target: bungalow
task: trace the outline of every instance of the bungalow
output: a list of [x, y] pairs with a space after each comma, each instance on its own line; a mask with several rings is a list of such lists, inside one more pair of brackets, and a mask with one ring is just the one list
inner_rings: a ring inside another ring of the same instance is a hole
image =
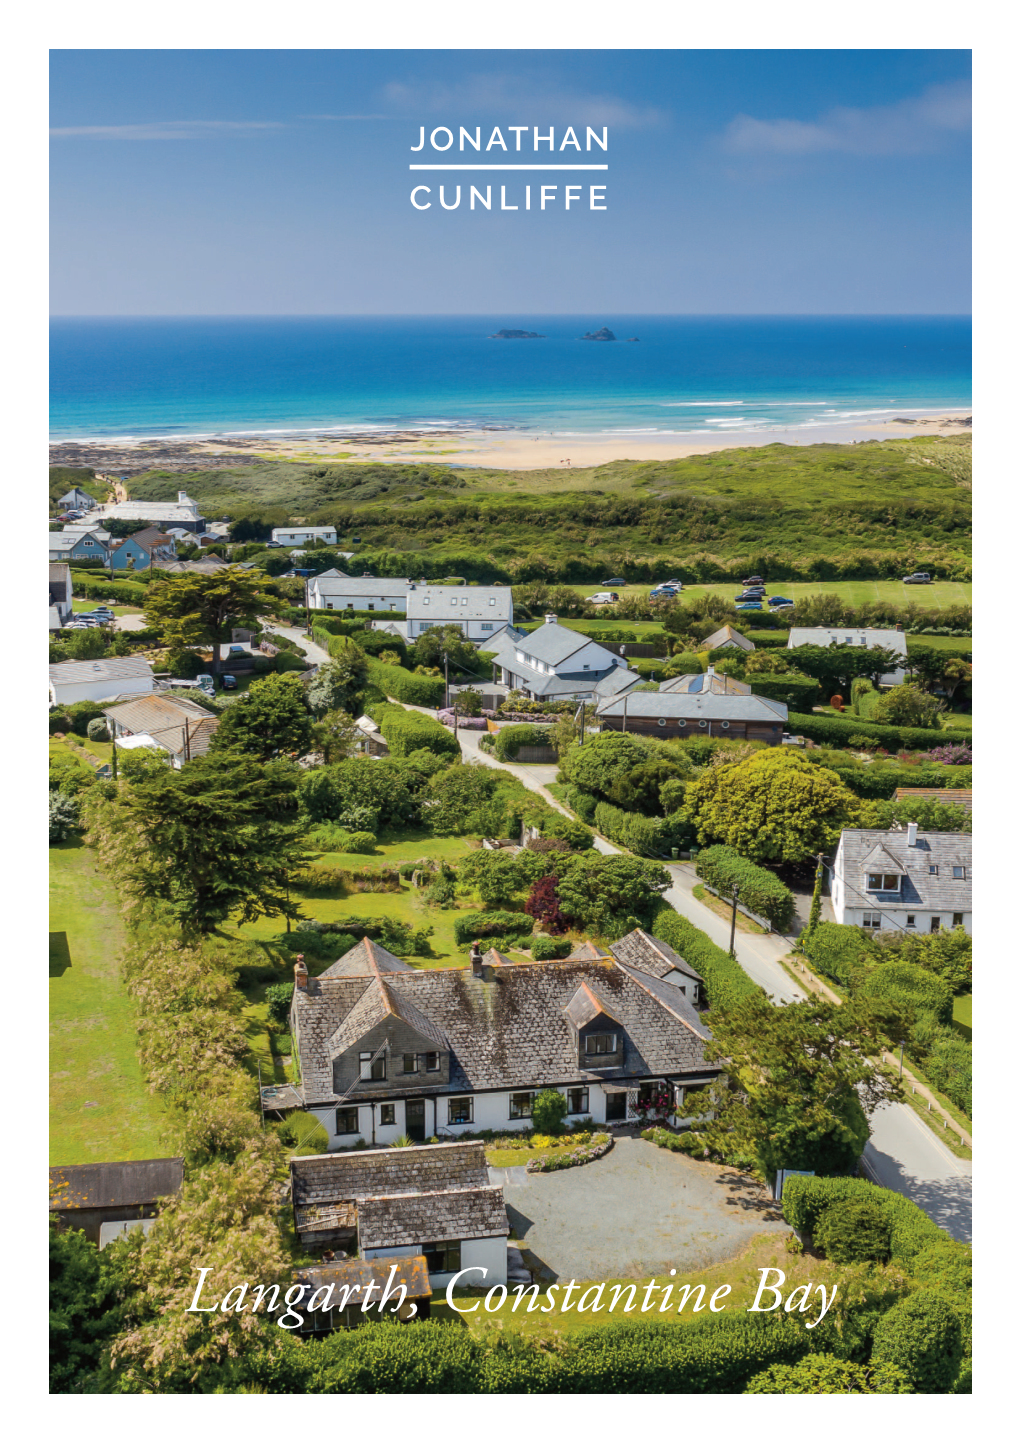
[[50, 1167], [50, 1209], [63, 1226], [82, 1230], [90, 1241], [101, 1246], [126, 1223], [156, 1217], [160, 1200], [180, 1192], [183, 1180], [183, 1159], [179, 1157], [152, 1160], [85, 1164]]
[[483, 1142], [466, 1141], [411, 1147], [378, 1149], [293, 1158], [290, 1164], [291, 1192], [296, 1235], [304, 1248], [320, 1252], [335, 1247], [356, 1248], [360, 1259], [389, 1266], [403, 1258], [422, 1257], [432, 1285], [444, 1286], [465, 1268], [485, 1268], [487, 1285], [506, 1282], [509, 1225], [501, 1187], [490, 1184]]
[[172, 766], [179, 769], [186, 761], [207, 751], [220, 722], [220, 717], [212, 715], [203, 707], [187, 698], [158, 693], [102, 709], [112, 736], [118, 741], [133, 739], [139, 744], [149, 744], [170, 754]]
[[338, 538], [336, 528], [331, 526], [296, 526], [272, 529], [271, 540], [280, 545], [298, 545], [311, 541], [319, 541], [328, 546], [335, 546]]
[[564, 1092], [570, 1117], [604, 1125], [638, 1119], [663, 1090], [679, 1103], [686, 1090], [706, 1086], [721, 1070], [704, 1057], [710, 1034], [694, 1006], [702, 980], [678, 955], [645, 933], [633, 933], [605, 956], [502, 966], [476, 953], [469, 967], [417, 971], [373, 942], [363, 941], [313, 980], [300, 958], [296, 966], [291, 1026], [302, 1104], [326, 1130], [330, 1153], [363, 1141], [388, 1147], [401, 1133], [416, 1141], [489, 1128], [502, 1131], [529, 1127], [534, 1095], [544, 1087]]
[[747, 652], [755, 650], [755, 644], [731, 626], [727, 624], [714, 632], [701, 643], [699, 649], [706, 651], [711, 651], [715, 649], [734, 649]]
[[432, 1290], [426, 1259], [422, 1254], [375, 1261], [345, 1258], [294, 1271], [294, 1282], [303, 1289], [290, 1306], [305, 1317], [303, 1325], [294, 1332], [297, 1336], [306, 1338], [338, 1329], [349, 1329], [362, 1323], [373, 1315], [396, 1313], [396, 1319], [402, 1322], [425, 1320], [430, 1316]]
[[406, 579], [345, 576], [333, 569], [318, 576], [309, 578], [306, 583], [307, 605], [316, 610], [352, 611], [405, 612], [407, 594], [412, 583]]
[[[871, 648], [883, 648], [898, 652], [906, 662], [907, 652], [906, 637], [901, 627], [883, 628], [853, 627], [847, 625], [842, 627], [792, 627], [789, 634], [787, 649], [808, 645], [827, 647], [831, 645], [864, 646]], [[881, 675], [879, 679], [881, 685], [889, 687], [902, 684], [905, 678], [905, 668], [899, 667], [892, 671]]]
[[91, 510], [98, 505], [97, 499], [87, 492], [77, 487], [73, 487], [68, 493], [58, 498], [57, 505], [62, 510]]
[[512, 591], [510, 585], [482, 586], [458, 586], [409, 583], [406, 594], [407, 638], [411, 643], [432, 626], [457, 625], [467, 639], [477, 644], [485, 643], [504, 627], [513, 625], [513, 608]]
[[732, 681], [723, 691], [708, 687], [695, 690], [665, 689], [676, 681], [698, 679], [686, 677], [667, 683], [657, 692], [631, 691], [620, 699], [608, 700], [598, 707], [597, 718], [603, 730], [629, 731], [635, 734], [660, 736], [666, 739], [700, 734], [731, 739], [761, 740], [773, 745], [780, 744], [788, 713], [786, 704], [760, 696], [738, 693]]
[[897, 927], [910, 932], [932, 932], [959, 926], [972, 933], [972, 836], [968, 833], [919, 832], [917, 823], [910, 822], [904, 830], [843, 830], [830, 877], [835, 921], [873, 931]]
[[83, 700], [106, 701], [116, 696], [150, 694], [155, 688], [152, 666], [143, 657], [110, 657], [94, 660], [60, 662], [49, 666], [49, 701], [51, 707], [70, 704]]
[[486, 649], [493, 650], [493, 681], [524, 692], [532, 700], [550, 700], [590, 698], [607, 699], [641, 682], [640, 674], [630, 670], [622, 659], [607, 648], [581, 633], [559, 625], [555, 615], [547, 615], [543, 625], [530, 634], [507, 626]]
[[126, 500], [101, 507], [102, 518], [109, 520], [117, 519], [131, 521], [142, 520], [165, 531], [172, 527], [178, 528], [190, 533], [200, 533], [206, 530], [206, 519], [199, 514], [198, 504], [188, 496], [186, 491], [180, 490], [176, 502]]
[[73, 585], [69, 565], [65, 562], [50, 562], [49, 567], [49, 607], [57, 612], [58, 626], [66, 625], [71, 619], [73, 612]]

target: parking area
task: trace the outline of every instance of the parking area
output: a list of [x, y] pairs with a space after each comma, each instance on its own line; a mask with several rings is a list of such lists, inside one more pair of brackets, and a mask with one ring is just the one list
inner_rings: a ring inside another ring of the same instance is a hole
[[767, 1231], [788, 1232], [779, 1208], [761, 1187], [731, 1170], [701, 1163], [633, 1137], [619, 1137], [610, 1153], [594, 1163], [553, 1173], [527, 1175], [519, 1168], [491, 1174], [503, 1186], [508, 1215], [526, 1263], [546, 1280], [646, 1277], [676, 1269], [680, 1276], [737, 1255], [756, 1233]]

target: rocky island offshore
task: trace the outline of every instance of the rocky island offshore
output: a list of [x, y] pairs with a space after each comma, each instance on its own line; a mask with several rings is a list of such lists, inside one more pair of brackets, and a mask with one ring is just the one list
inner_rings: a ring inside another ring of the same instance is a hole
[[615, 335], [609, 328], [604, 326], [597, 331], [586, 333], [581, 339], [593, 341], [616, 341]]
[[520, 339], [547, 338], [541, 334], [522, 330], [504, 328], [486, 338], [495, 339]]

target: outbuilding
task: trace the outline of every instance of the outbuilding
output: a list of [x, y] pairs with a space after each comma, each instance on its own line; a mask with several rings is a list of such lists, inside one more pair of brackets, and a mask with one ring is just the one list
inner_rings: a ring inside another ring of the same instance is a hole
[[183, 1180], [183, 1158], [177, 1158], [55, 1166], [50, 1168], [50, 1213], [55, 1215], [63, 1226], [82, 1230], [90, 1241], [100, 1246], [102, 1227], [112, 1223], [124, 1223], [156, 1217], [160, 1200], [180, 1192]]
[[152, 667], [143, 657], [110, 657], [94, 660], [60, 662], [49, 666], [49, 699], [51, 707], [70, 704], [83, 700], [101, 701], [120, 696], [151, 694], [156, 687]]

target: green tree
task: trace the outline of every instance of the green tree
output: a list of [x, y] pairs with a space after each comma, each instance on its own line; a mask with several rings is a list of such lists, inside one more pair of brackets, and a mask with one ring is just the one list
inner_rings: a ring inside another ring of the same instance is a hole
[[906, 683], [893, 687], [884, 693], [874, 708], [871, 719], [877, 723], [899, 726], [938, 728], [940, 715], [945, 709], [945, 704], [915, 685]]
[[506, 811], [505, 804], [493, 811], [491, 804], [500, 788], [501, 775], [490, 768], [477, 764], [453, 764], [432, 777], [427, 783], [422, 800], [422, 818], [435, 835], [460, 835], [480, 830], [489, 835], [499, 825]]
[[927, 797], [898, 801], [879, 799], [865, 803], [862, 810], [861, 825], [869, 828], [887, 830], [896, 822], [903, 826], [912, 821], [917, 823], [921, 831], [935, 831], [968, 833], [972, 832], [972, 814], [965, 807]]
[[307, 753], [312, 739], [312, 721], [305, 701], [304, 686], [295, 674], [265, 676], [253, 681], [248, 691], [230, 704], [223, 713], [209, 749], [216, 754], [231, 751], [267, 760], [279, 752]]
[[340, 710], [354, 716], [360, 716], [368, 681], [368, 657], [350, 638], [336, 637], [331, 644], [329, 663], [322, 665], [309, 684], [307, 694], [308, 705], [318, 717], [331, 711]]
[[535, 1131], [543, 1135], [552, 1136], [559, 1136], [563, 1129], [563, 1123], [567, 1110], [567, 1100], [563, 1093], [555, 1089], [549, 1088], [539, 1091], [532, 1101], [532, 1124]]
[[130, 1245], [120, 1241], [101, 1252], [80, 1230], [62, 1228], [51, 1218], [49, 1237], [49, 1390], [53, 1393], [85, 1393], [97, 1390], [100, 1359], [124, 1323], [124, 1287], [123, 1262]]
[[763, 994], [755, 994], [722, 1013], [713, 1010], [708, 1056], [725, 1061], [726, 1071], [705, 1094], [694, 1095], [683, 1107], [683, 1114], [700, 1119], [708, 1110], [711, 1120], [697, 1124], [709, 1147], [723, 1155], [754, 1156], [765, 1173], [772, 1176], [781, 1167], [814, 1171], [821, 1176], [852, 1172], [869, 1137], [867, 1117], [880, 1103], [902, 1096], [897, 1080], [872, 1064], [885, 1045], [876, 1017], [870, 1009], [850, 1002], [841, 1006], [812, 999], [775, 1008]]
[[220, 645], [229, 643], [232, 627], [255, 624], [264, 595], [265, 578], [234, 565], [210, 575], [188, 574], [151, 582], [147, 589], [144, 611], [147, 624], [161, 631], [172, 651], [179, 652], [205, 644], [212, 648], [211, 672], [215, 675], [220, 672]]
[[842, 1359], [827, 1353], [810, 1353], [795, 1364], [776, 1364], [755, 1375], [744, 1389], [744, 1394], [910, 1394], [914, 1390], [905, 1371], [891, 1363], [872, 1365]]
[[947, 1392], [956, 1379], [962, 1355], [962, 1337], [960, 1320], [951, 1304], [932, 1291], [921, 1290], [911, 1294], [888, 1311], [879, 1322], [874, 1335], [872, 1359], [875, 1364], [890, 1363], [902, 1369], [918, 1393]]
[[475, 649], [465, 638], [461, 628], [453, 623], [431, 627], [418, 638], [408, 654], [409, 664], [415, 667], [435, 668], [442, 675], [444, 659], [448, 661], [450, 671], [460, 671], [477, 672], [479, 668]]
[[895, 671], [903, 665], [901, 653], [884, 648], [837, 644], [826, 646], [808, 645], [796, 647], [789, 657], [799, 672], [819, 681], [826, 691], [837, 691], [849, 698], [853, 680], [860, 676], [869, 678], [877, 686], [882, 675]]
[[650, 816], [663, 815], [663, 807], [660, 797], [662, 787], [668, 783], [685, 777], [691, 769], [686, 757], [678, 751], [675, 757], [653, 756], [622, 775], [615, 776], [609, 784], [606, 793], [609, 800], [623, 809], [638, 812]]
[[63, 644], [68, 658], [80, 660], [95, 659], [105, 656], [108, 648], [108, 639], [102, 627], [93, 627], [72, 633]]
[[641, 740], [630, 734], [612, 731], [607, 731], [588, 738], [582, 746], [572, 747], [561, 761], [561, 767], [569, 781], [592, 793], [608, 797], [613, 781], [649, 761], [649, 750]]
[[262, 764], [254, 757], [209, 752], [178, 771], [163, 767], [130, 781], [124, 792], [125, 822], [129, 832], [122, 885], [136, 898], [163, 900], [183, 929], [210, 932], [235, 912], [243, 923], [264, 916], [298, 917], [300, 908], [289, 897], [289, 878], [306, 860], [297, 841], [296, 815], [297, 769], [287, 763]]
[[354, 753], [358, 742], [362, 737], [351, 715], [339, 709], [328, 710], [313, 726], [312, 731], [313, 744], [322, 752], [327, 765], [346, 759]]
[[835, 845], [843, 828], [855, 825], [861, 814], [861, 803], [837, 775], [781, 748], [768, 748], [734, 764], [715, 765], [686, 787], [684, 815], [698, 830], [699, 841], [722, 841], [755, 862], [800, 862]]
[[561, 870], [558, 888], [561, 911], [572, 925], [606, 936], [619, 936], [647, 918], [656, 900], [672, 884], [668, 872], [657, 863], [623, 855], [604, 856], [596, 852], [585, 852], [578, 856], [561, 859], [570, 863]]
[[761, 675], [775, 675], [788, 674], [794, 669], [784, 652], [771, 649], [761, 649], [743, 655], [743, 668], [746, 676]]

